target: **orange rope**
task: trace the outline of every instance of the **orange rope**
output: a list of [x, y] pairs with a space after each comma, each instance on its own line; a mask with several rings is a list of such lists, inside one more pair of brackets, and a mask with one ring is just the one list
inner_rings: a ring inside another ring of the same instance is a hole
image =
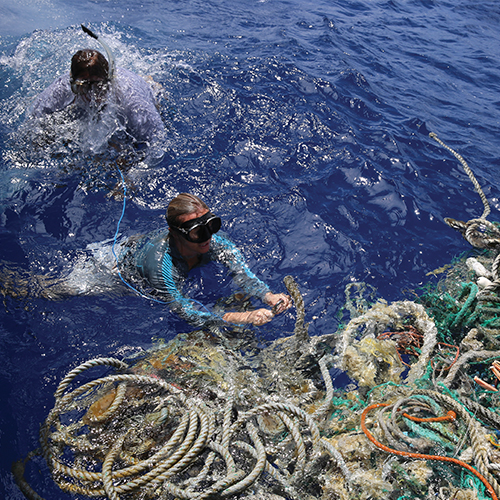
[[403, 413], [403, 416], [413, 421], [418, 422], [436, 422], [447, 421], [452, 420], [452, 421], [456, 420], [456, 412], [449, 410], [446, 415], [439, 417], [433, 417], [423, 418], [412, 416], [406, 413]]
[[450, 462], [465, 468], [475, 475], [484, 485], [490, 494], [493, 500], [499, 500], [493, 488], [484, 476], [481, 475], [478, 471], [468, 464], [455, 458], [443, 456], [421, 454], [397, 450], [390, 448], [376, 440], [374, 436], [368, 430], [365, 423], [367, 413], [371, 410], [376, 408], [388, 406], [388, 404], [380, 403], [369, 405], [363, 412], [361, 418], [361, 428], [369, 440], [376, 446], [384, 451], [397, 455], [410, 457], [427, 460], [432, 460]]
[[[442, 369], [443, 370], [450, 370], [453, 365], [455, 364], [458, 359], [460, 352], [459, 346], [442, 343], [441, 342], [437, 344], [437, 346], [444, 346], [449, 348], [453, 348], [457, 351], [456, 352], [455, 356], [452, 362], [447, 366]], [[433, 365], [433, 362], [431, 359], [431, 365], [434, 369]]]

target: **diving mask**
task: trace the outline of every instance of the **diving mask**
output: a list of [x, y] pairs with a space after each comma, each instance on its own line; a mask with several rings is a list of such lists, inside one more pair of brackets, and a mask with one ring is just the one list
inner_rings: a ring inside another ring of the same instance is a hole
[[187, 240], [194, 243], [202, 243], [210, 239], [211, 236], [219, 231], [221, 227], [221, 218], [209, 212], [202, 216], [188, 221], [180, 225], [179, 227], [173, 226], [172, 229], [178, 232]]

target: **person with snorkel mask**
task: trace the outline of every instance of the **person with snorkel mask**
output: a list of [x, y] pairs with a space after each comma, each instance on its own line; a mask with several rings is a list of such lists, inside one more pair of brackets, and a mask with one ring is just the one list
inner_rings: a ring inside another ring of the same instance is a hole
[[[271, 321], [274, 317], [290, 308], [292, 304], [291, 296], [281, 293], [272, 293], [268, 286], [249, 269], [240, 250], [223, 234], [219, 233], [222, 223], [221, 219], [210, 211], [207, 205], [198, 197], [189, 193], [181, 193], [169, 203], [166, 215], [168, 229], [158, 230], [141, 237], [130, 239], [122, 248], [118, 261], [120, 276], [125, 282], [146, 291], [148, 295], [168, 304], [171, 309], [189, 323], [197, 327], [214, 326], [223, 326], [229, 324], [250, 324], [260, 326]], [[235, 284], [248, 296], [256, 298], [268, 306], [248, 311], [227, 312], [220, 316], [210, 311], [202, 304], [188, 297], [183, 290], [187, 285], [186, 281], [191, 270], [198, 267], [205, 266], [211, 262], [220, 263], [227, 268]]]
[[157, 108], [151, 88], [143, 78], [124, 68], [115, 68], [112, 54], [108, 46], [88, 29], [82, 26], [85, 32], [97, 39], [106, 49], [109, 61], [101, 52], [93, 49], [78, 50], [72, 57], [70, 73], [59, 77], [37, 97], [31, 108], [31, 117], [39, 118], [71, 107], [74, 112], [72, 117], [83, 120], [90, 116], [99, 116], [103, 111], [112, 109], [117, 119], [108, 120], [111, 127], [117, 127], [117, 132], [121, 132], [120, 137], [123, 138], [123, 131], [130, 141], [137, 145], [161, 144], [165, 136], [165, 127]]
[[[0, 295], [16, 297], [38, 297], [54, 300], [60, 300], [68, 297], [122, 292], [127, 288], [149, 300], [166, 305], [176, 314], [188, 323], [198, 328], [226, 327], [232, 324], [261, 326], [271, 321], [275, 316], [288, 310], [293, 304], [290, 296], [283, 293], [273, 293], [268, 286], [251, 271], [238, 247], [221, 231], [222, 221], [199, 197], [189, 193], [181, 193], [171, 200], [168, 206], [166, 216], [168, 227], [163, 227], [149, 233], [133, 235], [118, 241], [116, 234], [112, 244], [109, 240], [88, 245], [85, 251], [70, 264], [71, 268], [57, 276], [53, 274], [49, 276], [20, 272], [9, 266], [0, 269]], [[219, 295], [218, 284], [226, 281], [224, 267], [238, 291], [233, 294], [234, 301], [214, 297], [214, 291], [205, 283], [216, 280], [215, 296]], [[218, 304], [211, 309], [193, 297], [200, 293]], [[247, 306], [249, 298], [257, 299], [267, 306], [249, 310]], [[244, 298], [244, 305], [238, 296]]]

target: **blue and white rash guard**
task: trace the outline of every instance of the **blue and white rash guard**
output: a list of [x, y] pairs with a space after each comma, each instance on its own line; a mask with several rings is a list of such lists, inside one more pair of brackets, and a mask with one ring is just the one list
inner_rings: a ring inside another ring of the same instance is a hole
[[[211, 325], [222, 326], [226, 323], [222, 318], [201, 307], [198, 302], [188, 298], [183, 294], [182, 289], [188, 275], [189, 270], [187, 262], [183, 259], [169, 235], [168, 230], [161, 229], [148, 234], [132, 243], [120, 258], [120, 270], [125, 279], [141, 287], [148, 293], [156, 298], [168, 303], [172, 310], [188, 322], [197, 327], [201, 327]], [[270, 291], [269, 287], [252, 273], [248, 267], [240, 250], [222, 233], [212, 235], [209, 252], [202, 254], [198, 266], [203, 266], [213, 261], [218, 262], [227, 267], [236, 285], [247, 294], [262, 301], [265, 295]]]

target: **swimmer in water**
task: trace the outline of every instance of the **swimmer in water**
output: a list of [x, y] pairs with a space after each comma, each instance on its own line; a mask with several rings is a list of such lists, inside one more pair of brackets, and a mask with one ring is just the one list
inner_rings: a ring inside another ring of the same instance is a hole
[[165, 136], [165, 127], [157, 108], [151, 88], [146, 81], [134, 73], [124, 68], [114, 68], [114, 62], [110, 65], [102, 53], [91, 48], [77, 51], [72, 57], [70, 73], [59, 77], [37, 97], [31, 109], [30, 117], [39, 118], [66, 109], [74, 109], [74, 116], [83, 120], [92, 113], [99, 115], [106, 108], [115, 110], [116, 120], [109, 120], [110, 126], [116, 127], [126, 134], [133, 143], [150, 145], [162, 143]]
[[[123, 282], [136, 291], [158, 302], [164, 302], [172, 311], [197, 328], [216, 326], [223, 327], [229, 324], [244, 324], [263, 325], [292, 306], [291, 297], [282, 293], [272, 293], [268, 286], [249, 269], [240, 250], [220, 231], [222, 222], [199, 197], [182, 192], [169, 203], [166, 215], [168, 226], [144, 235], [135, 235], [118, 242], [100, 242], [88, 246], [66, 272], [60, 271], [58, 275], [47, 276], [31, 273], [22, 273], [10, 265], [0, 266], [0, 294], [19, 298], [38, 297], [54, 300], [59, 300], [72, 296], [123, 293], [126, 289]], [[191, 271], [213, 262], [225, 266], [237, 287], [246, 295], [261, 301], [267, 306], [248, 311], [216, 314], [199, 302], [189, 297], [188, 278]]]
[[[281, 293], [275, 294], [270, 291], [269, 287], [252, 273], [246, 264], [240, 250], [224, 235], [219, 232], [222, 223], [219, 217], [210, 212], [209, 207], [199, 198], [189, 193], [182, 193], [172, 200], [168, 207], [166, 216], [169, 228], [151, 233], [124, 245], [124, 250], [119, 258], [119, 268], [123, 279], [136, 283], [142, 281], [155, 297], [167, 302], [171, 308], [187, 321], [196, 326], [204, 326], [211, 324], [222, 326], [227, 323], [262, 325], [272, 320], [275, 315], [283, 312], [291, 307], [292, 303], [289, 296]], [[205, 309], [182, 293], [182, 288], [190, 270], [196, 267], [205, 265], [213, 261], [221, 263], [227, 267], [235, 283], [248, 295], [260, 300], [271, 308], [261, 308], [246, 312], [227, 312], [221, 318]]]

